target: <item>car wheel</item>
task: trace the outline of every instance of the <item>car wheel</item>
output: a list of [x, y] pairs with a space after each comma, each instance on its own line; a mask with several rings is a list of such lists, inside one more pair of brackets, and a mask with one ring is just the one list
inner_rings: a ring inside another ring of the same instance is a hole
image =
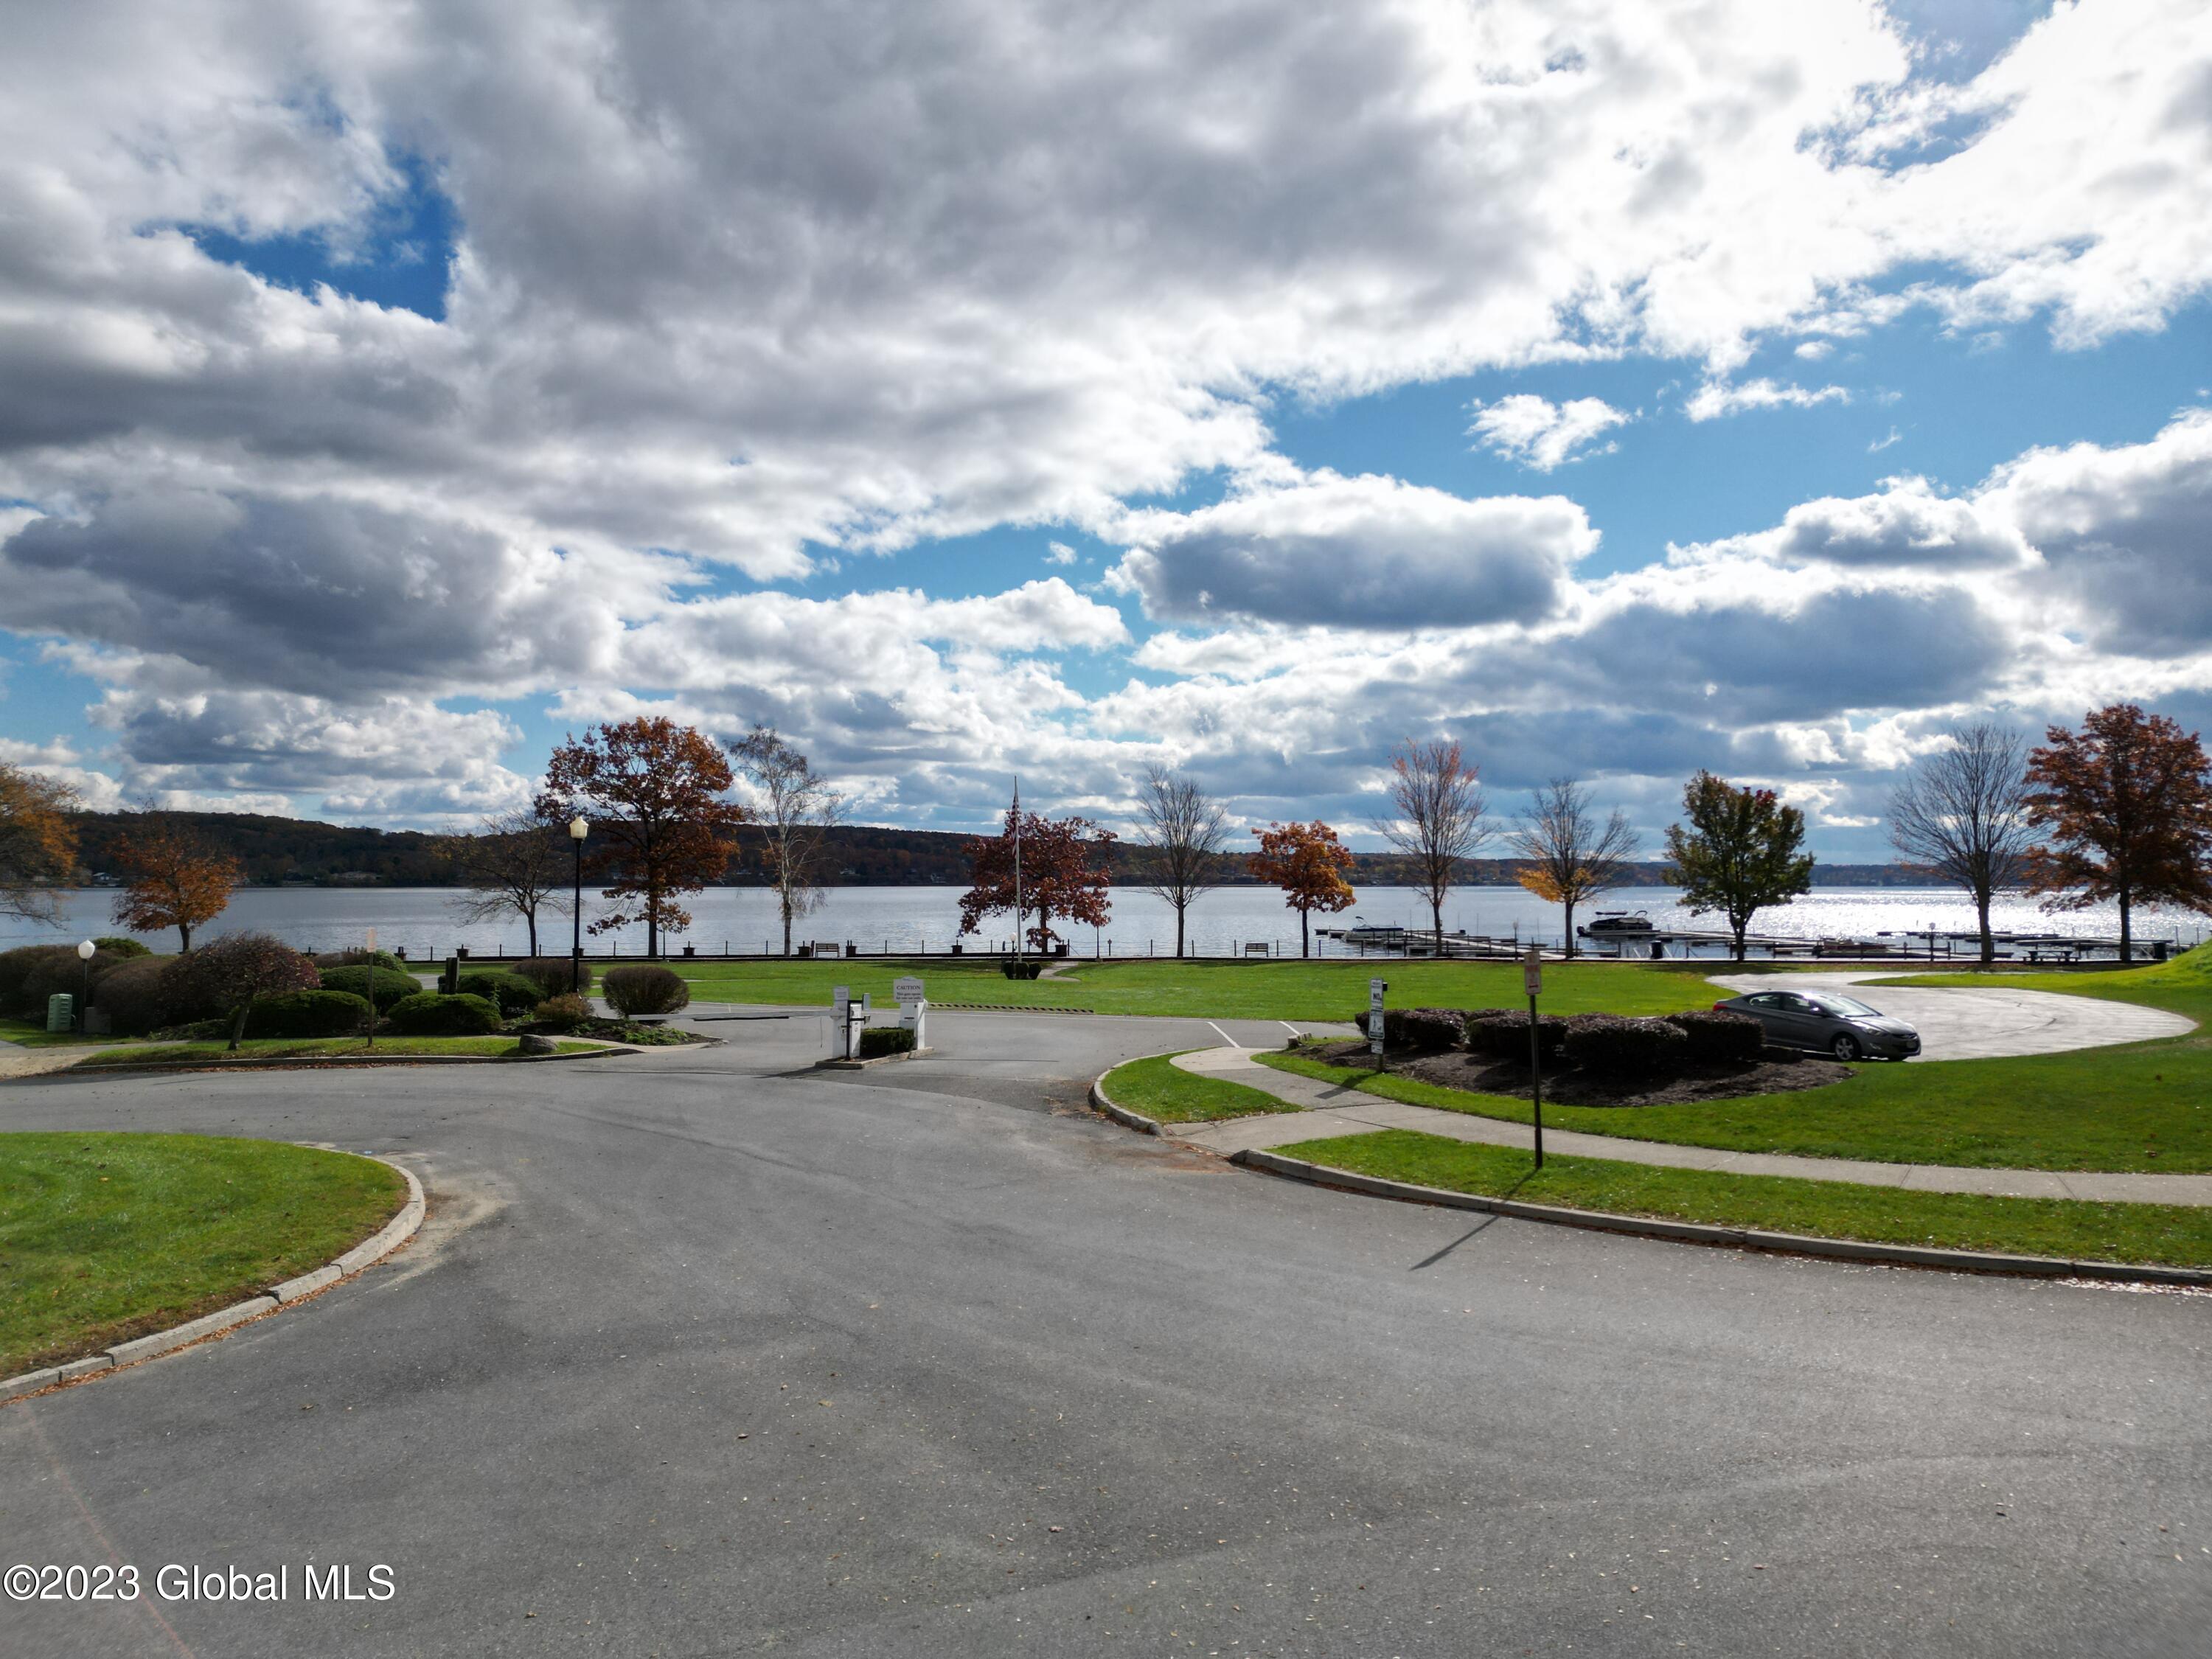
[[1837, 1035], [1831, 1048], [1837, 1060], [1846, 1062], [1856, 1061], [1861, 1058], [1862, 1052], [1859, 1043], [1851, 1035], [1847, 1033]]

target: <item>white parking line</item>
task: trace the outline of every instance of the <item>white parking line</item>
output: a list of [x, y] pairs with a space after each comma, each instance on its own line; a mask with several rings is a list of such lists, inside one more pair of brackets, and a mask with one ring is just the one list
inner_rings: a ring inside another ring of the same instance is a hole
[[1237, 1042], [1218, 1025], [1211, 1021], [1207, 1021], [1209, 1027], [1213, 1030], [1222, 1037], [1224, 1043], [1232, 1048], [1239, 1048], [1243, 1046]]

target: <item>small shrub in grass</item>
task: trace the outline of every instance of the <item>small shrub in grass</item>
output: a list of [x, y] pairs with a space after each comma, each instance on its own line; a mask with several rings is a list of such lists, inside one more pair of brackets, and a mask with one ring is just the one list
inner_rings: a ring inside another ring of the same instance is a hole
[[387, 1016], [391, 1030], [402, 1036], [474, 1036], [495, 1034], [502, 1029], [502, 1020], [496, 1006], [483, 998], [470, 995], [446, 995], [419, 992], [393, 1005]]
[[294, 992], [256, 1000], [248, 1015], [247, 1035], [258, 1038], [313, 1038], [361, 1035], [366, 1032], [370, 1017], [370, 1006], [364, 998], [342, 991], [320, 989]]
[[1680, 1029], [1686, 1036], [1689, 1059], [1698, 1063], [1759, 1062], [1765, 1039], [1763, 1025], [1749, 1016], [1723, 1010], [1683, 1012], [1665, 1016], [1666, 1022]]
[[539, 1024], [568, 1030], [577, 1029], [592, 1018], [592, 1012], [586, 1000], [581, 996], [571, 994], [562, 994], [538, 1003], [532, 1012], [533, 1021]]
[[1041, 961], [1006, 958], [1000, 964], [1003, 975], [1010, 979], [1035, 980], [1039, 977], [1044, 964]]
[[511, 971], [538, 986], [543, 995], [549, 998], [573, 991], [588, 992], [594, 983], [592, 970], [588, 963], [580, 964], [580, 984], [574, 979], [579, 967], [568, 957], [538, 958], [526, 959], [515, 964]]
[[112, 1034], [135, 1037], [152, 1032], [169, 1023], [171, 1017], [163, 988], [163, 975], [167, 963], [151, 957], [124, 962], [98, 981], [93, 1005], [107, 1015]]
[[[1467, 1040], [1471, 1049], [1489, 1057], [1526, 1063], [1529, 1054], [1528, 1018], [1525, 1011], [1499, 1010], [1469, 1017]], [[1539, 1017], [1535, 1036], [1540, 1058], [1547, 1062], [1557, 1058], [1568, 1036], [1569, 1021], [1565, 1017], [1547, 1015]]]
[[[1462, 1038], [1466, 1016], [1457, 1011], [1435, 1008], [1385, 1009], [1382, 1022], [1385, 1048], [1421, 1050], [1439, 1050], [1455, 1047]], [[1370, 1011], [1362, 1012], [1355, 1021], [1362, 1034], [1371, 1036]]]
[[863, 1030], [860, 1038], [858, 1057], [863, 1060], [914, 1051], [915, 1033], [906, 1027], [870, 1027]]
[[480, 970], [460, 975], [457, 988], [461, 994], [480, 996], [494, 1003], [505, 1017], [513, 1018], [532, 1010], [544, 997], [544, 991], [535, 982], [515, 973], [491, 970]]
[[677, 1012], [688, 1005], [690, 996], [689, 983], [668, 968], [650, 964], [627, 964], [610, 969], [602, 977], [602, 994], [609, 1005], [624, 1015], [662, 1015]]
[[401, 999], [421, 993], [422, 987], [411, 975], [364, 963], [331, 967], [322, 970], [323, 988], [344, 992], [374, 1001], [380, 1012], [386, 1011]]
[[97, 949], [119, 960], [131, 960], [152, 955], [150, 948], [137, 939], [125, 936], [99, 936], [93, 940]]
[[1683, 1030], [1662, 1019], [1584, 1014], [1570, 1017], [1563, 1053], [1567, 1059], [1591, 1071], [1624, 1076], [1661, 1076], [1679, 1069], [1688, 1057], [1689, 1041]]

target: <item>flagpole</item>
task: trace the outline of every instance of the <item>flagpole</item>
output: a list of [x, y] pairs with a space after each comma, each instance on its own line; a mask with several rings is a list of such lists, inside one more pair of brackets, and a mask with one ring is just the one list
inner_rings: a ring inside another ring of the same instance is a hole
[[1014, 778], [1012, 813], [1013, 827], [1015, 908], [1016, 918], [1016, 961], [1018, 967], [1023, 960], [1023, 926], [1024, 919], [1021, 873], [1021, 820], [1018, 788], [1018, 775]]

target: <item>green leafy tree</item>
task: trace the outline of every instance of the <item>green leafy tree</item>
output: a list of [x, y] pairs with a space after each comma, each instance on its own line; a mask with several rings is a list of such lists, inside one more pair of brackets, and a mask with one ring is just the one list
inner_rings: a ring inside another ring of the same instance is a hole
[[1757, 909], [1786, 902], [1809, 890], [1814, 859], [1800, 851], [1806, 830], [1802, 812], [1782, 803], [1773, 790], [1736, 787], [1702, 769], [1685, 788], [1685, 823], [1668, 827], [1667, 848], [1686, 908], [1694, 914], [1718, 911], [1726, 915], [1736, 960], [1744, 960], [1746, 927]]

